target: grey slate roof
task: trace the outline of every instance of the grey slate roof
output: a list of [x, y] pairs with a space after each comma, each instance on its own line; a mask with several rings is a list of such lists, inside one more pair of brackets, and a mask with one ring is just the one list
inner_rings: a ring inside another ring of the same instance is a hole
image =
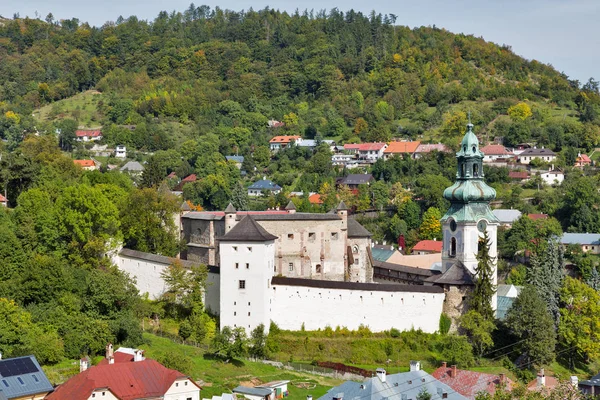
[[123, 172], [126, 171], [140, 172], [144, 171], [144, 169], [143, 165], [136, 161], [128, 161], [124, 166], [119, 169]]
[[337, 207], [337, 210], [348, 210], [348, 208], [343, 200], [341, 200]]
[[350, 238], [371, 237], [371, 233], [355, 220], [351, 218], [348, 218], [347, 222], [347, 226], [348, 238]]
[[227, 156], [225, 157], [227, 161], [233, 161], [237, 163], [243, 163], [244, 161], [244, 156]]
[[522, 214], [521, 211], [517, 210], [509, 209], [495, 209], [491, 211], [493, 212], [493, 213], [498, 219], [501, 223], [510, 224], [511, 224], [519, 218], [520, 218]]
[[340, 183], [347, 185], [353, 185], [366, 184], [373, 180], [374, 179], [372, 175], [370, 174], [350, 174], [341, 180]]
[[120, 256], [140, 259], [148, 261], [155, 262], [167, 265], [171, 265], [174, 261], [178, 261], [182, 266], [189, 268], [198, 264], [191, 261], [178, 259], [173, 258], [155, 254], [147, 253], [126, 248], [123, 248], [119, 253]]
[[180, 207], [180, 210], [183, 211], [191, 211], [191, 208], [187, 202], [188, 201], [184, 201]]
[[436, 275], [432, 277], [427, 279], [429, 281], [435, 284], [458, 285], [474, 285], [473, 278], [471, 274], [464, 265], [459, 261], [457, 261], [445, 272], [440, 275]]
[[250, 215], [246, 216], [239, 222], [225, 235], [219, 238], [221, 241], [250, 242], [263, 242], [277, 239], [277, 236], [271, 234], [264, 228], [256, 222], [254, 218]]
[[272, 191], [279, 190], [282, 188], [280, 186], [270, 180], [267, 180], [264, 179], [257, 181], [251, 185], [248, 189], [257, 190], [268, 190]]
[[443, 293], [443, 289], [435, 286], [415, 285], [391, 284], [369, 283], [336, 281], [295, 278], [276, 276], [271, 279], [272, 285], [298, 286], [305, 287], [310, 287], [328, 289], [339, 289], [354, 290], [373, 291], [396, 292], [436, 293]]
[[409, 274], [422, 276], [424, 278], [435, 277], [439, 277], [442, 275], [437, 271], [433, 271], [435, 270], [408, 266], [380, 261], [374, 261], [374, 267], [379, 268], [402, 272]]
[[34, 355], [19, 357], [2, 360], [0, 362], [0, 399], [11, 399], [47, 393], [53, 391], [53, 387], [45, 375]]
[[561, 244], [569, 244], [590, 245], [600, 245], [600, 234], [588, 233], [564, 233], [561, 239]]
[[519, 157], [524, 156], [554, 156], [557, 154], [552, 151], [548, 149], [544, 148], [531, 148], [523, 151], [519, 156]]
[[245, 394], [255, 396], [259, 396], [263, 397], [268, 396], [272, 393], [272, 389], [259, 388], [253, 387], [255, 388], [240, 386], [237, 387], [233, 389], [234, 394], [235, 393]]
[[[368, 379], [363, 382], [358, 382], [348, 381], [338, 386], [331, 389], [323, 396], [317, 400], [331, 400], [334, 398], [342, 398], [345, 400], [390, 400], [416, 399], [417, 395], [424, 389], [435, 399], [446, 398], [450, 400], [466, 400], [467, 398], [456, 392], [449, 386], [439, 381], [424, 371], [423, 370], [387, 375], [386, 382], [382, 382], [378, 377]], [[446, 393], [446, 397], [442, 396]]]
[[233, 203], [229, 203], [225, 210], [223, 211], [226, 213], [235, 213], [236, 211], [235, 207], [231, 204]]
[[290, 200], [287, 205], [286, 204], [285, 210], [296, 210], [295, 204]]

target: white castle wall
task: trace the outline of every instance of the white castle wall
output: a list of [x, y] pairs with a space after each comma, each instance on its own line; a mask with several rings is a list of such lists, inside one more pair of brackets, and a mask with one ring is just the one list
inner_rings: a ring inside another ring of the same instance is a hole
[[271, 301], [271, 318], [281, 329], [290, 330], [300, 330], [303, 323], [306, 330], [315, 330], [320, 328], [342, 326], [355, 330], [362, 324], [369, 327], [372, 331], [377, 332], [395, 328], [401, 330], [420, 329], [426, 332], [433, 333], [439, 329], [439, 319], [442, 312], [445, 293], [394, 292], [320, 288], [296, 286], [273, 285], [273, 293]]

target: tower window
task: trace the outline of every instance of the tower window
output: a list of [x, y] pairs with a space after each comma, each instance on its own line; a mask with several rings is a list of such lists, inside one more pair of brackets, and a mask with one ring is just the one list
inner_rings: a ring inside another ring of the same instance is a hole
[[322, 268], [321, 264], [317, 264], [316, 267], [316, 273], [320, 273], [322, 272]]
[[473, 153], [476, 153], [476, 147], [477, 146], [473, 145], [472, 150]]
[[463, 177], [464, 179], [465, 175], [465, 166], [463, 163], [461, 166], [461, 177]]
[[451, 240], [451, 246], [449, 256], [454, 257], [456, 256], [456, 238], [452, 237]]
[[478, 164], [474, 164], [473, 167], [473, 175], [474, 177], [478, 177], [479, 173], [478, 169], [479, 165]]

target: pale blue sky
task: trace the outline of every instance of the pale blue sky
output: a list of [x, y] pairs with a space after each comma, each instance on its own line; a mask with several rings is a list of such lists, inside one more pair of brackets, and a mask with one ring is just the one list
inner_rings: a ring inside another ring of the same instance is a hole
[[[472, 34], [497, 43], [510, 45], [517, 54], [549, 64], [570, 77], [585, 82], [590, 77], [600, 78], [600, 0], [415, 0], [411, 1], [401, 0], [392, 1], [378, 0], [365, 1], [353, 0], [338, 1], [328, 0], [291, 1], [275, 0], [223, 0], [218, 3], [196, 0], [196, 6], [203, 4], [236, 10], [268, 7], [289, 11], [309, 9], [330, 9], [337, 6], [342, 12], [352, 8], [368, 13], [373, 9], [382, 14], [390, 13], [398, 15], [397, 24], [411, 26], [435, 25], [456, 33]], [[9, 17], [18, 12], [22, 16], [34, 17], [36, 10], [42, 19], [51, 11], [56, 18], [70, 18], [75, 17], [94, 25], [101, 25], [107, 21], [115, 21], [120, 14], [126, 18], [133, 14], [142, 19], [152, 19], [162, 10], [170, 11], [174, 10], [183, 11], [189, 6], [190, 0], [28, 0], [15, 1], [0, 0], [0, 15]]]

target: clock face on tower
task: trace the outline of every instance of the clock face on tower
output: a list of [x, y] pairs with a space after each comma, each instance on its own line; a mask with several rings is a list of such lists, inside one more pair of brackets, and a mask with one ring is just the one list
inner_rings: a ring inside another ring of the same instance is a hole
[[478, 221], [477, 226], [478, 230], [483, 233], [486, 229], [487, 225], [487, 223], [484, 219]]

